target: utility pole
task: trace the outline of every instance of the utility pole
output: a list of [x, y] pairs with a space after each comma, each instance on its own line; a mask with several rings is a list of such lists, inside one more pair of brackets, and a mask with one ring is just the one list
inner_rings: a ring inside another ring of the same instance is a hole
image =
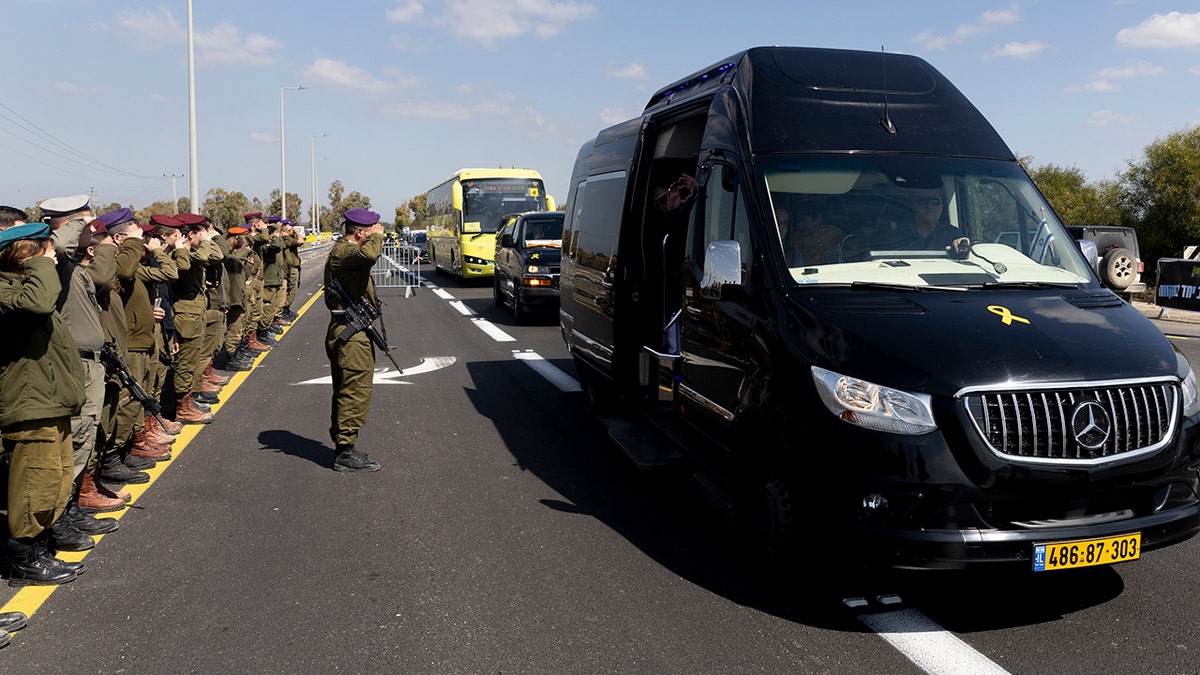
[[177, 203], [178, 201], [176, 187], [176, 179], [184, 175], [168, 174], [163, 174], [164, 177], [170, 177], [172, 180], [172, 203], [173, 215], [178, 215], [178, 208]]
[[286, 188], [286, 167], [285, 144], [284, 107], [284, 92], [290, 90], [297, 91], [307, 89], [303, 86], [285, 86], [280, 88], [280, 119], [281, 135], [280, 139], [281, 147], [281, 220], [287, 219]]
[[[190, 178], [190, 209], [193, 214], [199, 214], [198, 162], [197, 151], [195, 85], [194, 46], [192, 0], [187, 1], [187, 40], [188, 62], [189, 114]], [[173, 210], [178, 210], [176, 205]]]

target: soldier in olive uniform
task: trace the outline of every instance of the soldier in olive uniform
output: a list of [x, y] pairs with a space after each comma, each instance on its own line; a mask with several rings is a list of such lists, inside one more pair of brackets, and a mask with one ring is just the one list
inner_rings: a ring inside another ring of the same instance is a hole
[[265, 343], [259, 341], [257, 329], [262, 310], [263, 270], [261, 248], [269, 239], [266, 235], [266, 224], [260, 211], [245, 214], [246, 226], [249, 230], [251, 245], [251, 254], [248, 256], [244, 270], [247, 282], [245, 305], [246, 314], [244, 327], [247, 345], [256, 352], [268, 351], [277, 342]]
[[301, 267], [301, 260], [299, 254], [299, 249], [304, 242], [290, 222], [282, 228], [281, 235], [285, 246], [284, 255], [284, 261], [286, 265], [286, 294], [282, 311], [280, 315], [285, 322], [293, 322], [298, 316], [291, 307], [296, 297], [300, 281]]
[[226, 334], [223, 347], [228, 357], [227, 371], [247, 371], [253, 367], [253, 358], [257, 352], [251, 349], [246, 342], [245, 328], [246, 304], [249, 296], [246, 266], [252, 252], [247, 228], [236, 226], [229, 228], [226, 244], [229, 253], [224, 262], [228, 309], [226, 315]]
[[[372, 394], [375, 359], [374, 346], [368, 335], [360, 331], [345, 342], [338, 339], [346, 326], [342, 303], [337, 295], [327, 290], [325, 294], [326, 305], [332, 312], [325, 342], [327, 355], [330, 361], [333, 387], [330, 435], [335, 447], [334, 470], [348, 472], [378, 471], [381, 465], [354, 447], [359, 431], [366, 422]], [[327, 288], [335, 279], [342, 285], [351, 298], [367, 297], [376, 302], [375, 290], [371, 275], [371, 268], [382, 253], [383, 231], [379, 214], [362, 209], [351, 209], [344, 214], [345, 235], [335, 243], [328, 256], [324, 270], [324, 281]]]
[[173, 288], [176, 338], [179, 344], [178, 363], [174, 379], [175, 394], [177, 398], [176, 415], [178, 421], [191, 424], [207, 424], [213, 420], [212, 413], [196, 407], [194, 394], [201, 391], [204, 361], [205, 314], [208, 302], [205, 285], [207, 265], [220, 261], [222, 256], [219, 249], [211, 243], [211, 235], [206, 225], [185, 223], [181, 229], [181, 241], [172, 253], [179, 272], [179, 278]]
[[48, 543], [52, 526], [64, 514], [74, 486], [71, 417], [78, 414], [85, 401], [83, 366], [74, 341], [55, 307], [61, 288], [48, 226], [30, 223], [11, 227], [0, 233], [0, 320], [6, 328], [0, 332], [0, 440], [9, 460], [7, 500], [9, 585], [55, 585], [73, 580], [83, 569], [83, 563], [66, 563], [49, 554]]

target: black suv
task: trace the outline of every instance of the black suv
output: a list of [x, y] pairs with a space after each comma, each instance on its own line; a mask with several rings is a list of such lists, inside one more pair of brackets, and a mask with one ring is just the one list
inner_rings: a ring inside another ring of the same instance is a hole
[[502, 306], [507, 302], [512, 306], [515, 319], [520, 323], [528, 311], [556, 311], [559, 306], [559, 270], [564, 216], [564, 212], [528, 212], [506, 216], [497, 238], [494, 262], [494, 298], [496, 306]]

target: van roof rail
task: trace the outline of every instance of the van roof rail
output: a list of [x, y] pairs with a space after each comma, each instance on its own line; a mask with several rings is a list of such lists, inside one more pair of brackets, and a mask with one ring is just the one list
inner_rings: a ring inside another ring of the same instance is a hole
[[708, 68], [666, 86], [657, 91], [650, 99], [645, 108], [647, 111], [656, 106], [668, 101], [676, 95], [689, 90], [700, 91], [723, 81], [726, 74], [736, 69], [746, 52], [743, 51], [719, 62]]

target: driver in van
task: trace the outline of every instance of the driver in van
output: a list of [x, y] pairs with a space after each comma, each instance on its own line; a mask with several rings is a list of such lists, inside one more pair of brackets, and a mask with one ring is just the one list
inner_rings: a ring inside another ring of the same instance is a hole
[[951, 224], [946, 216], [946, 199], [939, 190], [908, 197], [908, 203], [912, 219], [912, 230], [908, 233], [909, 238], [904, 248], [912, 250], [936, 250], [943, 247], [953, 257], [966, 257], [970, 247], [970, 239], [962, 235], [960, 229]]

